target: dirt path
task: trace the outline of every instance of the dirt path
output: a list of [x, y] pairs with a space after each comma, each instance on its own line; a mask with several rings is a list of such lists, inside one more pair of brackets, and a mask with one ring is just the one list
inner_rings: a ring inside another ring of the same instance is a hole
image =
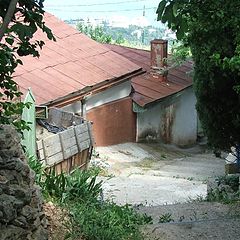
[[[146, 213], [153, 217], [153, 224], [145, 226], [142, 230], [145, 235], [144, 239], [149, 240], [240, 240], [240, 230], [239, 226], [240, 222], [240, 203], [226, 205], [218, 203], [199, 202], [197, 203], [192, 203], [171, 205], [155, 207], [140, 207], [138, 211], [142, 213]], [[159, 223], [159, 219], [161, 221], [165, 220], [170, 222]]]

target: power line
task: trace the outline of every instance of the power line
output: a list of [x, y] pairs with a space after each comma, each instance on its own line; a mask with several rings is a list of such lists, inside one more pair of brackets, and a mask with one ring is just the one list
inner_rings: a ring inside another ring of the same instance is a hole
[[57, 6], [62, 7], [73, 7], [82, 6], [80, 7], [86, 6], [84, 7], [89, 6], [93, 6], [108, 5], [116, 5], [124, 3], [137, 2], [142, 2], [147, 0], [128, 0], [130, 1], [126, 1], [112, 2], [97, 3], [87, 4], [73, 4], [57, 5], [45, 5], [45, 7], [59, 7]]
[[[143, 9], [141, 8], [129, 9], [109, 10], [68, 10], [66, 11], [66, 9], [54, 8], [50, 8], [46, 10], [50, 11], [48, 10], [53, 11], [58, 11], [71, 12], [92, 12], [90, 13], [97, 12], [97, 13], [104, 12], [126, 12], [131, 11], [129, 12], [134, 11], [143, 11]], [[147, 7], [149, 8], [145, 8], [145, 10], [149, 10], [154, 9], [156, 10], [156, 7]]]

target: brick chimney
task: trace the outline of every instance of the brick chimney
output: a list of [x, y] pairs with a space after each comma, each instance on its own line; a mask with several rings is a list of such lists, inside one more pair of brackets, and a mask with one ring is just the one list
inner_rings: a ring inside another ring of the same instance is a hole
[[151, 73], [154, 77], [159, 78], [164, 81], [168, 80], [167, 79], [167, 64], [166, 62], [168, 50], [167, 52], [168, 42], [167, 40], [157, 39], [155, 39], [151, 41]]

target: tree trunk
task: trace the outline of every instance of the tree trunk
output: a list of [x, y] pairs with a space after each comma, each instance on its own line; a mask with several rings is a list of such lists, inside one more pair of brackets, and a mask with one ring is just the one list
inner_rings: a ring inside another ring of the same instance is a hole
[[7, 30], [9, 23], [10, 23], [15, 10], [17, 2], [19, 1], [17, 0], [11, 0], [11, 1], [8, 8], [7, 12], [3, 20], [3, 22], [0, 29], [0, 42], [1, 42], [5, 32]]

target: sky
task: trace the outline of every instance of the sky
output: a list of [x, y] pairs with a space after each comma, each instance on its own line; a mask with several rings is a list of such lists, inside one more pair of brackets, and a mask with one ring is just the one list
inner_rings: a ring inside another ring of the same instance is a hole
[[45, 0], [44, 2], [45, 10], [64, 20], [75, 19], [85, 19], [89, 18], [106, 19], [113, 19], [116, 21], [122, 22], [120, 21], [130, 22], [143, 17], [144, 7], [145, 5], [145, 25], [147, 20], [147, 22], [152, 25], [160, 25], [160, 23], [156, 21], [156, 10], [160, 1], [161, 0], [89, 0], [85, 1], [79, 0]]

